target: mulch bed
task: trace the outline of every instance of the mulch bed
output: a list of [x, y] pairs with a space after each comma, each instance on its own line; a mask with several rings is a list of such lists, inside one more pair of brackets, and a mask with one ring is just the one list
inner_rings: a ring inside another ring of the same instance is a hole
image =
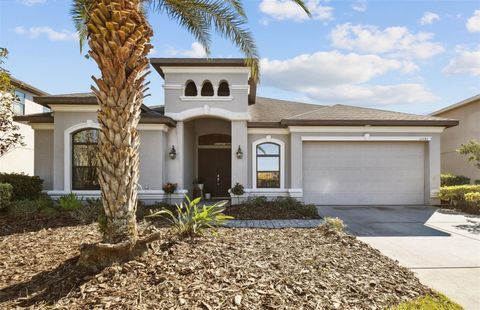
[[287, 219], [317, 219], [321, 218], [318, 214], [314, 206], [296, 206], [282, 207], [272, 202], [268, 202], [261, 206], [256, 206], [249, 204], [243, 204], [233, 205], [226, 207], [225, 214], [231, 216], [238, 220], [264, 220]]
[[100, 237], [96, 224], [87, 225], [71, 226], [32, 230], [21, 234], [13, 227], [11, 235], [5, 230], [0, 238], [0, 308], [5, 309], [19, 307], [77, 309], [108, 308], [125, 309], [366, 309], [380, 309], [427, 294], [434, 294], [431, 290], [420, 283], [413, 273], [351, 236], [341, 234], [322, 228], [308, 230], [302, 229], [262, 230], [220, 228], [218, 237], [208, 236], [194, 240], [175, 240], [166, 227], [158, 229], [164, 236], [164, 240], [152, 244], [152, 248], [147, 255], [126, 263], [112, 265], [97, 273], [92, 273], [75, 266], [80, 244], [98, 241]]

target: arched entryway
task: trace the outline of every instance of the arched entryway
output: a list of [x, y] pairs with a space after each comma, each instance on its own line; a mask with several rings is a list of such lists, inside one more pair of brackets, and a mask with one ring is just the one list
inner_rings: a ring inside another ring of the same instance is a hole
[[228, 191], [231, 185], [231, 136], [227, 134], [216, 134], [207, 134], [198, 136], [198, 182], [204, 184], [204, 193], [210, 193], [212, 197], [218, 198], [221, 197], [228, 197], [229, 195]]

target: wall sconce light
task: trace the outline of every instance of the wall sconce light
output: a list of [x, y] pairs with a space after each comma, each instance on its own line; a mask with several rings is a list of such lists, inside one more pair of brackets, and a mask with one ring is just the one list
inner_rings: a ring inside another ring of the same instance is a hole
[[236, 153], [236, 157], [239, 159], [242, 159], [243, 157], [243, 153], [240, 146], [238, 146], [238, 149]]
[[172, 147], [170, 151], [169, 150], [169, 155], [170, 159], [173, 159], [171, 160], [175, 159], [177, 154], [174, 146], [172, 144]]

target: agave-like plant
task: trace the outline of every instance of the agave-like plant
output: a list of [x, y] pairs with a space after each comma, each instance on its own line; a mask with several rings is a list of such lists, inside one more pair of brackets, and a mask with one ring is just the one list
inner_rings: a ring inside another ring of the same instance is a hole
[[229, 202], [225, 200], [218, 202], [212, 205], [205, 205], [199, 206], [201, 199], [201, 197], [191, 200], [186, 194], [185, 196], [186, 202], [181, 202], [180, 204], [176, 204], [176, 212], [167, 209], [163, 209], [146, 217], [163, 217], [170, 221], [173, 228], [180, 237], [193, 237], [203, 235], [205, 230], [210, 230], [215, 235], [217, 234], [216, 227], [224, 224], [234, 217], [223, 214], [225, 209], [224, 206]]

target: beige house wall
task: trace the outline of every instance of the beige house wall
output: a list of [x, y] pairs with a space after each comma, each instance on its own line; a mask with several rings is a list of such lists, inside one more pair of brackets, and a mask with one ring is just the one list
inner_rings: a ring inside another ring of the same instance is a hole
[[456, 152], [460, 145], [468, 142], [469, 140], [474, 139], [480, 142], [480, 100], [478, 100], [473, 102], [445, 112], [444, 113], [436, 114], [436, 116], [460, 120], [459, 126], [449, 128], [444, 131], [441, 136], [441, 169], [442, 173], [452, 173], [456, 175], [463, 175], [469, 177], [473, 182], [480, 179], [480, 170], [473, 166], [473, 164], [468, 162], [465, 156], [461, 155]]
[[[24, 173], [30, 175], [34, 175], [34, 150], [35, 142], [33, 129], [28, 125], [16, 122], [13, 123], [19, 126], [20, 128], [19, 132], [23, 137], [24, 146], [19, 146], [9, 152], [0, 158], [0, 172], [9, 173]], [[31, 114], [42, 113], [44, 107], [32, 101], [33, 94], [20, 89], [18, 90], [26, 94], [25, 103], [25, 115]]]

